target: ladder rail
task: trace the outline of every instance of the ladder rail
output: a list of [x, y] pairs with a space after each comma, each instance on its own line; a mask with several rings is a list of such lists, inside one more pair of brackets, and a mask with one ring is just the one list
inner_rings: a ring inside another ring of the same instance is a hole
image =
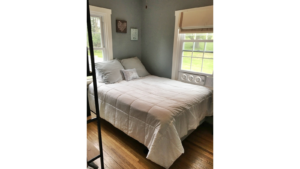
[[[90, 53], [91, 60], [92, 72], [91, 70], [93, 81], [94, 92], [96, 115], [96, 119], [93, 119], [93, 121], [97, 121], [98, 137], [99, 146], [99, 150], [100, 154], [92, 159], [93, 161], [98, 158], [100, 158], [101, 164], [101, 169], [104, 169], [104, 161], [103, 152], [102, 141], [101, 130], [101, 126], [99, 110], [98, 96], [97, 87], [97, 82], [95, 70], [95, 66], [94, 51], [92, 37], [91, 26], [90, 13], [89, 4], [89, 0], [87, 0], [87, 21], [88, 37]], [[87, 75], [89, 75], [89, 66], [88, 69]], [[89, 164], [89, 161], [86, 163]], [[88, 63], [86, 64], [90, 65]], [[88, 62], [88, 58], [87, 61]]]

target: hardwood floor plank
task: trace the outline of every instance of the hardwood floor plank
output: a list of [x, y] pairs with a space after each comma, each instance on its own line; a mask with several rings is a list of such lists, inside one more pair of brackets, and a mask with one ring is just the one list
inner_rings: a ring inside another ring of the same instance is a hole
[[198, 149], [194, 147], [190, 144], [186, 144], [185, 147], [186, 154], [187, 154], [185, 159], [188, 159], [190, 163], [190, 165], [192, 165], [196, 168], [204, 168], [206, 169], [213, 168], [213, 159], [202, 153], [199, 149], [197, 150], [194, 149]]
[[[121, 147], [127, 150], [125, 151], [129, 153], [130, 153], [136, 158], [138, 163], [144, 167], [142, 168], [148, 168], [148, 165], [150, 169], [155, 168], [153, 169], [158, 168], [158, 169], [162, 168], [162, 167], [158, 165], [147, 159], [146, 160], [146, 155], [143, 151], [146, 147], [137, 141], [125, 134], [125, 133], [114, 127], [109, 123], [108, 122], [104, 122], [104, 125], [103, 130]], [[146, 166], [145, 164], [146, 162]]]
[[[116, 160], [119, 165], [123, 167], [121, 168], [132, 168], [134, 169], [138, 167], [138, 168], [142, 168], [135, 162], [139, 160], [138, 159], [133, 157], [130, 153], [126, 152], [126, 150], [121, 146], [116, 143], [116, 141], [111, 138], [104, 129], [104, 131], [102, 131], [103, 147], [104, 150], [108, 153], [109, 153], [112, 158]], [[96, 129], [96, 126], [95, 127]]]
[[204, 155], [209, 158], [213, 159], [213, 154], [206, 150], [202, 148], [197, 146], [192, 142], [188, 142], [188, 143], [185, 144], [184, 142], [183, 146], [185, 147], [189, 147], [193, 148], [193, 150], [199, 153]]
[[[97, 169], [101, 169], [100, 160], [101, 159], [98, 159], [94, 161], [94, 165], [95, 163], [99, 168]], [[107, 169], [113, 169], [115, 168], [111, 168], [114, 166], [110, 167], [108, 163], [107, 165], [104, 161], [104, 168]]]
[[195, 146], [204, 150], [207, 151], [207, 152], [212, 154], [213, 152], [213, 146], [206, 142], [203, 142], [203, 139], [199, 139], [192, 137], [190, 137], [192, 138], [186, 141], [188, 142], [195, 145]]
[[[130, 137], [120, 130], [116, 128], [107, 121], [101, 120], [102, 135], [103, 149], [105, 168], [108, 169], [162, 169], [164, 168], [147, 159], [144, 153], [145, 146], [134, 139]], [[212, 126], [208, 124], [204, 123], [197, 129], [188, 137], [183, 141], [183, 145], [185, 153], [180, 156], [169, 169], [213, 169], [213, 145]], [[87, 125], [87, 138], [98, 150], [99, 148], [98, 141], [97, 124], [96, 122], [92, 122]], [[100, 161], [98, 158], [95, 162], [100, 167]]]
[[[107, 148], [103, 148], [104, 160], [104, 164], [106, 164], [106, 165], [111, 167], [109, 168], [116, 169], [122, 169], [122, 167], [120, 167], [118, 163], [113, 159], [109, 153], [107, 153], [106, 149]], [[87, 137], [91, 142], [94, 146], [95, 148], [99, 150], [98, 137], [98, 136], [95, 132], [91, 130], [91, 126], [90, 128], [89, 126], [90, 130], [88, 130], [88, 137]], [[95, 163], [100, 167], [100, 159], [97, 159]], [[96, 127], [95, 131], [97, 131], [97, 127], [95, 123], [95, 129]], [[104, 147], [104, 145], [102, 146]]]

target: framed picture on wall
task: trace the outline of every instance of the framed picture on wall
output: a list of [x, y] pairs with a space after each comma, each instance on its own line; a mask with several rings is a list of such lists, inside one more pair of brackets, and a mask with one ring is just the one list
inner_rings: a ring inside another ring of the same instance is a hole
[[116, 32], [123, 33], [127, 33], [127, 21], [121, 20], [116, 20]]
[[138, 40], [138, 29], [136, 28], [131, 28], [131, 40]]

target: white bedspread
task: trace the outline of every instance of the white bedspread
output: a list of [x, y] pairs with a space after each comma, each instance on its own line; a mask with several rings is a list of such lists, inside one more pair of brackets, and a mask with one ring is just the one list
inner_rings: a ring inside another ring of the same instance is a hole
[[[149, 150], [146, 158], [168, 169], [173, 163], [184, 151], [180, 138], [184, 137], [190, 129], [196, 129], [201, 121], [207, 116], [213, 116], [212, 90], [204, 87], [185, 83], [155, 76], [150, 75], [148, 76], [130, 81], [122, 81], [118, 83], [112, 84], [97, 83], [98, 87], [98, 92], [100, 111], [100, 116], [125, 133], [146, 146]], [[91, 110], [95, 111], [93, 91], [93, 84], [89, 85], [88, 97]]]

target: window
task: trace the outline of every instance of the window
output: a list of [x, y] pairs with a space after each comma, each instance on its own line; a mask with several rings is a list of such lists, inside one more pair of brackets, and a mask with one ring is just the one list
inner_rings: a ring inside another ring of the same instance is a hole
[[[203, 75], [208, 78], [213, 78], [213, 26], [213, 5], [203, 7], [187, 9], [175, 11], [175, 18], [173, 50], [172, 63], [172, 73], [171, 78], [180, 80], [183, 77], [179, 77], [179, 75], [185, 73], [193, 75]], [[200, 17], [195, 17], [196, 16], [202, 16]]]
[[[94, 55], [95, 63], [100, 62], [102, 62], [105, 54], [105, 48], [103, 44], [104, 38], [104, 37], [102, 34], [102, 24], [104, 24], [100, 21], [102, 20], [101, 17], [97, 16], [91, 16], [91, 24], [92, 38], [94, 51]], [[89, 58], [90, 60], [90, 53], [88, 37], [87, 35], [87, 45]], [[90, 61], [89, 63], [91, 63]]]
[[[90, 6], [91, 24], [92, 37], [94, 53], [94, 58], [96, 63], [108, 60], [113, 60], [112, 41], [111, 20], [111, 11], [112, 10], [94, 6]], [[88, 34], [87, 37], [87, 44], [90, 67], [90, 72], [91, 70], [91, 62], [89, 45], [88, 38]]]
[[182, 34], [180, 35], [181, 43], [181, 49], [182, 49], [180, 53], [181, 57], [181, 63], [180, 70], [184, 71], [188, 71], [197, 72], [205, 74], [213, 74], [213, 33], [201, 33], [197, 34]]

